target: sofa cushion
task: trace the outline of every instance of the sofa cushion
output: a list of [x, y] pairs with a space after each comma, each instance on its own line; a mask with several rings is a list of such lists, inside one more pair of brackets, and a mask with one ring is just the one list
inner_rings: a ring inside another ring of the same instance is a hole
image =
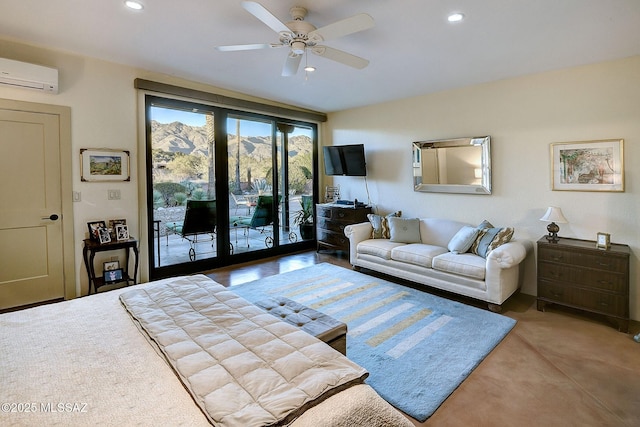
[[401, 217], [401, 211], [397, 211], [391, 213], [386, 216], [382, 216], [375, 214], [368, 214], [367, 217], [370, 222], [372, 226], [372, 233], [371, 238], [376, 239], [390, 239], [390, 234], [388, 222], [389, 217]]
[[441, 271], [460, 275], [480, 280], [484, 280], [486, 271], [486, 259], [470, 253], [460, 254], [455, 254], [448, 252], [438, 256], [433, 259], [433, 269]]
[[486, 259], [487, 254], [497, 247], [510, 241], [514, 233], [514, 229], [511, 227], [507, 227], [503, 228], [487, 228], [481, 229], [479, 234], [469, 250], [473, 253]]
[[447, 252], [447, 249], [442, 247], [418, 243], [416, 244], [406, 244], [392, 249], [391, 254], [391, 259], [428, 268], [432, 268], [432, 262], [433, 258]]
[[390, 238], [391, 242], [406, 243], [421, 243], [420, 234], [420, 220], [416, 218], [407, 219], [394, 217], [389, 218]]
[[357, 246], [357, 254], [364, 254], [373, 255], [387, 260], [391, 259], [391, 253], [394, 248], [404, 245], [403, 243], [394, 243], [387, 239], [369, 239], [359, 243]]
[[467, 252], [472, 245], [476, 239], [480, 231], [478, 228], [470, 226], [463, 226], [449, 242], [448, 247], [449, 251], [455, 254], [459, 254]]
[[446, 248], [449, 242], [462, 227], [470, 224], [447, 219], [431, 218], [422, 218], [420, 221], [420, 231], [421, 243], [444, 247]]

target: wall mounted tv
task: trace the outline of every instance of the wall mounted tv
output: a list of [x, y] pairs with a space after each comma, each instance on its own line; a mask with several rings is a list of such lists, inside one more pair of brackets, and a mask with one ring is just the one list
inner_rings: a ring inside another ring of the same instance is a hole
[[359, 176], [366, 176], [366, 171], [364, 149], [364, 144], [352, 144], [354, 145], [332, 146], [327, 146], [323, 147], [325, 174], [330, 175]]

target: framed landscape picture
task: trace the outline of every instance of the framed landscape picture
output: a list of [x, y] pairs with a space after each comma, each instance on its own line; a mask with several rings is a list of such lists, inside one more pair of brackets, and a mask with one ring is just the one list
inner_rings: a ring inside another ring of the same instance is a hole
[[129, 151], [104, 149], [80, 149], [81, 165], [81, 181], [87, 182], [94, 181], [130, 181], [130, 158]]
[[551, 143], [552, 175], [552, 190], [624, 192], [624, 173], [623, 140], [619, 139], [590, 141], [555, 143]]

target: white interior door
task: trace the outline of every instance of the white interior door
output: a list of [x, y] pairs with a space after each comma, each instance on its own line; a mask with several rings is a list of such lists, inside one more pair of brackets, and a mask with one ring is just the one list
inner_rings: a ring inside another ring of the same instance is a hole
[[58, 115], [32, 112], [0, 110], [0, 309], [18, 306], [65, 297], [63, 255], [60, 149], [60, 124]]

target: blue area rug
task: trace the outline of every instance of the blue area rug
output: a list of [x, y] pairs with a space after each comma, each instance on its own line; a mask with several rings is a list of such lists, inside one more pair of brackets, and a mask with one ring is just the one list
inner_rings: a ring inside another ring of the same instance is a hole
[[274, 295], [284, 296], [342, 321], [348, 325], [347, 356], [371, 373], [366, 382], [391, 404], [421, 422], [427, 419], [507, 334], [515, 325], [515, 320], [501, 315], [456, 302], [350, 270], [325, 263], [229, 288], [252, 302]]

